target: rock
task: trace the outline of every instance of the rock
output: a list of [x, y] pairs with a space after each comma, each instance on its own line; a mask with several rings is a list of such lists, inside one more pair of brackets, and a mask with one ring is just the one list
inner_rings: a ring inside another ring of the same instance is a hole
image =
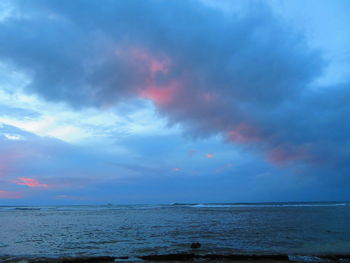
[[114, 257], [106, 256], [102, 256], [98, 257], [90, 257], [72, 258], [67, 258], [62, 260], [62, 263], [88, 263], [105, 262], [114, 262], [115, 258]]
[[191, 248], [193, 249], [197, 249], [201, 247], [201, 243], [197, 242], [195, 242], [191, 244]]
[[194, 254], [186, 254], [181, 253], [177, 254], [173, 254], [155, 255], [143, 256], [137, 257], [143, 260], [162, 261], [184, 261], [188, 260], [192, 261], [194, 257]]

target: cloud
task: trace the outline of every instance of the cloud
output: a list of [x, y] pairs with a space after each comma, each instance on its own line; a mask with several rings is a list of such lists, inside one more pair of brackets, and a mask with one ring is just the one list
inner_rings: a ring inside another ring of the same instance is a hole
[[41, 183], [36, 179], [32, 178], [20, 177], [15, 180], [14, 183], [18, 185], [25, 185], [31, 187], [48, 187], [48, 185], [46, 184]]
[[350, 111], [348, 100], [350, 95], [348, 83], [331, 87], [313, 87], [312, 82], [321, 76], [327, 64], [322, 58], [322, 53], [309, 47], [303, 36], [299, 34], [287, 23], [270, 11], [269, 7], [249, 1], [249, 12], [229, 15], [195, 1], [104, 1], [103, 5], [97, 1], [28, 1], [20, 0], [12, 2], [17, 14], [6, 18], [0, 25], [0, 59], [27, 75], [31, 82], [25, 89], [49, 101], [63, 101], [75, 108], [94, 107], [101, 109], [112, 107], [121, 102], [138, 99], [151, 101], [161, 116], [165, 117], [170, 125], [181, 124], [185, 134], [194, 137], [222, 136], [226, 141], [260, 154], [264, 159], [280, 166], [306, 164], [310, 166], [334, 168], [340, 171], [349, 171], [349, 165], [345, 156], [349, 155], [349, 142], [347, 138], [350, 128], [344, 121]]
[[15, 134], [4, 134], [5, 137], [10, 140], [20, 140], [23, 138], [19, 135]]
[[[51, 189], [70, 187], [83, 187], [97, 182], [113, 176], [117, 171], [120, 174], [114, 176], [115, 178], [124, 176], [124, 174], [119, 172], [123, 169], [114, 160], [120, 156], [117, 152], [112, 153], [103, 153], [97, 150], [90, 149], [87, 151], [84, 147], [72, 145], [60, 140], [50, 137], [38, 136], [34, 134], [9, 125], [2, 125], [0, 128], [0, 178], [5, 181], [9, 181], [18, 185], [26, 185], [30, 187], [47, 187]], [[15, 134], [21, 137], [21, 140], [14, 140], [8, 138], [7, 134]], [[102, 176], [101, 178], [93, 177], [96, 175]]]
[[[181, 160], [181, 153], [186, 160], [188, 146], [175, 140], [176, 136], [171, 138], [167, 137], [155, 136], [153, 140], [161, 145], [169, 141], [174, 142], [168, 146], [171, 151], [157, 147], [151, 149], [148, 144], [151, 139], [132, 137], [123, 143], [110, 144], [118, 150], [97, 149], [93, 146], [81, 146], [73, 145], [51, 137], [39, 136], [12, 126], [3, 124], [0, 128], [0, 180], [1, 190], [11, 192], [17, 192], [26, 196], [27, 200], [37, 200], [34, 198], [42, 198], [53, 201], [55, 195], [80, 196], [88, 196], [90, 191], [101, 196], [106, 189], [111, 190], [115, 184], [130, 182], [142, 177], [146, 178], [151, 176], [166, 177], [174, 173], [172, 169], [177, 159]], [[17, 134], [22, 140], [7, 139], [6, 134]], [[100, 197], [93, 195], [87, 199], [92, 202]], [[162, 159], [154, 150], [163, 150]], [[125, 145], [129, 146], [128, 152], [120, 151]], [[191, 166], [195, 165], [192, 159]], [[187, 166], [182, 162], [183, 167]], [[130, 140], [138, 140], [133, 142]]]

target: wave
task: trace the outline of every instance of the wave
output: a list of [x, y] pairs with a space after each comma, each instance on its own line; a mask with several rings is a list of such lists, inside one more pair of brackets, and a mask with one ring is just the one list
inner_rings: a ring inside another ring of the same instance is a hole
[[11, 211], [76, 211], [85, 211], [108, 210], [128, 210], [159, 209], [169, 207], [179, 207], [202, 208], [245, 208], [284, 207], [335, 207], [339, 206], [344, 207], [350, 206], [350, 202], [336, 202], [332, 203], [328, 202], [321, 203], [308, 203], [303, 203], [175, 203], [168, 205], [110, 205], [112, 204], [104, 205], [82, 205], [60, 206], [0, 206], [0, 212]]
[[250, 207], [258, 207], [256, 208], [263, 207], [324, 207], [345, 206], [350, 206], [350, 204], [348, 203], [273, 203], [269, 204], [265, 203], [258, 204], [260, 203], [253, 203], [249, 204], [195, 204], [187, 205], [187, 206], [195, 208], [229, 208]]
[[59, 206], [0, 206], [0, 212], [3, 211], [3, 212], [8, 211], [34, 211], [38, 210], [45, 211], [89, 211], [112, 210], [123, 210], [134, 209], [138, 210], [145, 209], [155, 209], [159, 208], [166, 207], [166, 205], [113, 205], [110, 204], [106, 205], [81, 205]]
[[20, 211], [26, 211], [41, 210], [41, 208], [39, 207], [0, 207], [0, 211], [10, 211], [14, 210], [17, 211], [15, 210]]

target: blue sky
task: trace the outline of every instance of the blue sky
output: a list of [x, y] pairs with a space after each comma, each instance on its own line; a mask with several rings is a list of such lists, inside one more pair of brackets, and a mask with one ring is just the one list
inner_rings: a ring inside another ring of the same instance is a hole
[[1, 1], [0, 11], [0, 204], [68, 204], [214, 202], [316, 201], [350, 200], [350, 129], [349, 44], [350, 6], [348, 1], [240, 1], [210, 0], [174, 1], [152, 0], [148, 1], [90, 0], [73, 1], [65, 0]]

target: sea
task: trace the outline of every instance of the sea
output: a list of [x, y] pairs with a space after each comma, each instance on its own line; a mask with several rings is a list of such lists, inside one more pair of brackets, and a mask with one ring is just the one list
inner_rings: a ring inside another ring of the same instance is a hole
[[[46, 258], [115, 256], [135, 259], [140, 256], [186, 253], [209, 254], [286, 254], [290, 260], [303, 261], [315, 261], [318, 255], [341, 255], [350, 254], [350, 202], [304, 202], [302, 203], [263, 203], [187, 204], [147, 205], [107, 205], [85, 206], [0, 206], [0, 262], [11, 262], [8, 260], [25, 259]], [[191, 248], [192, 242], [198, 242], [202, 245], [196, 249]]]

